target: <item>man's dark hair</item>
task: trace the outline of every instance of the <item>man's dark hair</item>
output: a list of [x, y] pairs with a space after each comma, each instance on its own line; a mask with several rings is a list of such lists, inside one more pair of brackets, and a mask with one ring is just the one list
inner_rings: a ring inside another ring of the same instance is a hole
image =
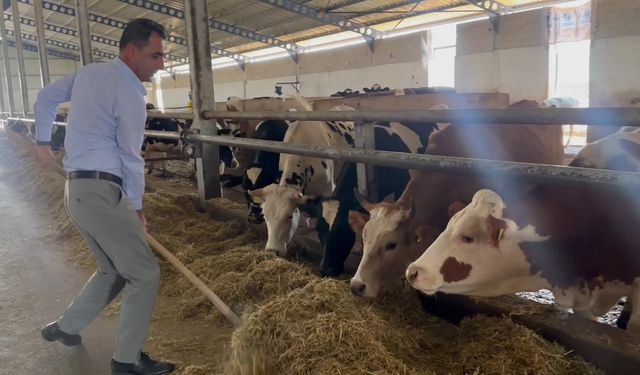
[[153, 32], [158, 33], [163, 39], [167, 39], [167, 33], [164, 27], [160, 24], [152, 20], [144, 18], [138, 18], [129, 22], [125, 28], [120, 39], [119, 46], [120, 51], [124, 50], [129, 43], [134, 43], [139, 48], [144, 48], [149, 42], [149, 40]]

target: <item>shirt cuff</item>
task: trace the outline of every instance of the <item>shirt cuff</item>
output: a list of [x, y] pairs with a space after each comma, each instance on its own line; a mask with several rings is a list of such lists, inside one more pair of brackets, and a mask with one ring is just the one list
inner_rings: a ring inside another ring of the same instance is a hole
[[139, 199], [129, 199], [135, 211], [143, 209], [142, 208], [142, 198], [137, 198]]

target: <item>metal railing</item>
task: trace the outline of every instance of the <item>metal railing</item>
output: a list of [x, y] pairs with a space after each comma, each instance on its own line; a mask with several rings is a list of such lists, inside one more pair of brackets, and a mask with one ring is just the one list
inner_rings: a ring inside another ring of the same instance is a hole
[[[302, 144], [285, 144], [281, 142], [224, 136], [217, 136], [194, 134], [187, 134], [184, 138], [189, 142], [196, 142], [229, 146], [368, 164], [417, 170], [438, 171], [479, 175], [498, 178], [508, 176], [519, 177], [545, 183], [604, 185], [614, 185], [630, 187], [640, 187], [640, 173], [613, 171], [563, 166], [488, 160], [395, 152], [354, 148], [338, 149]], [[611, 126], [640, 126], [640, 109], [630, 108], [554, 109], [493, 109], [471, 110], [395, 111], [366, 111], [256, 112], [205, 112], [205, 117], [242, 120], [255, 119], [353, 121], [448, 122], [500, 123], [519, 124], [555, 124], [574, 123]], [[145, 131], [145, 135], [158, 138], [178, 140], [182, 137], [179, 132]], [[151, 112], [149, 118], [171, 118], [186, 119], [193, 118], [192, 113], [179, 112], [162, 114]], [[34, 122], [33, 119], [10, 117], [7, 120]], [[65, 123], [56, 122], [63, 127]]]

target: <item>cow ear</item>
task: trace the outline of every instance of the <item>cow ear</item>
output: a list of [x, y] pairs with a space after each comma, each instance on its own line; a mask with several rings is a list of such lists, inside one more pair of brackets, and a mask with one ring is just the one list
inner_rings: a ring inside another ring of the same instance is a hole
[[487, 227], [489, 236], [489, 241], [491, 245], [495, 247], [499, 247], [499, 243], [504, 237], [507, 226], [506, 222], [504, 220], [496, 218], [492, 215], [488, 215], [486, 223]]
[[448, 216], [450, 220], [456, 213], [460, 211], [467, 206], [467, 205], [460, 201], [455, 201], [448, 206]]
[[421, 246], [429, 246], [437, 237], [438, 233], [432, 226], [426, 225], [419, 225], [414, 231], [416, 244], [421, 244]]
[[362, 232], [366, 224], [369, 219], [369, 216], [358, 211], [349, 210], [349, 223], [353, 231], [356, 233], [357, 237], [361, 237]]
[[263, 189], [257, 189], [255, 190], [248, 190], [247, 193], [252, 197], [255, 199], [256, 203], [264, 203], [264, 193]]
[[381, 202], [390, 203], [395, 203], [395, 193], [392, 192], [383, 198]]

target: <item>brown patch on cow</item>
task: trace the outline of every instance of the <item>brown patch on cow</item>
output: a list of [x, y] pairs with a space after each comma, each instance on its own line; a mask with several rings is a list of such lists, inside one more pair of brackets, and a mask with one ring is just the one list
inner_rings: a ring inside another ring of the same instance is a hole
[[490, 214], [487, 219], [487, 226], [491, 244], [495, 247], [498, 247], [500, 241], [504, 232], [507, 228], [507, 225], [505, 221], [494, 217]]
[[471, 271], [472, 265], [460, 262], [454, 257], [448, 257], [444, 262], [439, 272], [443, 275], [444, 282], [457, 282], [466, 279], [469, 275]]

